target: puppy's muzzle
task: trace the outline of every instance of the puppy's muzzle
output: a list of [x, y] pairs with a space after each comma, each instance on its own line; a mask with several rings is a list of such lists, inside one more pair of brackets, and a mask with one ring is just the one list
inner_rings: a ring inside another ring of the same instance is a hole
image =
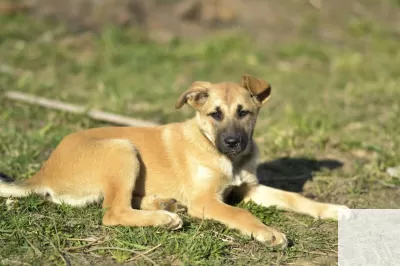
[[247, 144], [246, 138], [244, 136], [238, 135], [230, 135], [226, 136], [222, 136], [222, 140], [220, 143], [219, 148], [222, 153], [230, 155], [236, 155], [242, 152], [246, 148]]
[[233, 136], [229, 136], [225, 138], [224, 141], [225, 146], [229, 149], [234, 149], [238, 147], [240, 145], [241, 139], [240, 137]]

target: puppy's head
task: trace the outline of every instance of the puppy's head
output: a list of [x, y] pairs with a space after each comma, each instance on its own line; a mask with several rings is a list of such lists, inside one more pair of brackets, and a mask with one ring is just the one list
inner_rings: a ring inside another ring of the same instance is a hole
[[242, 153], [249, 148], [251, 141], [259, 109], [266, 103], [270, 96], [271, 91], [271, 87], [266, 81], [258, 79], [249, 75], [244, 75], [240, 84], [227, 82], [215, 84], [209, 82], [199, 81], [194, 82], [189, 89], [182, 94], [176, 103], [176, 108], [179, 109], [186, 103], [196, 110], [196, 116], [200, 129], [203, 133], [217, 148], [222, 153], [232, 157]]

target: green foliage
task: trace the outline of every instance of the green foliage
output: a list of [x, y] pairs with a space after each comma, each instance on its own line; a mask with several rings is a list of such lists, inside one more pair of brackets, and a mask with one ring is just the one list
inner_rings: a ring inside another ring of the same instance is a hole
[[[270, 101], [261, 113], [255, 137], [260, 146], [263, 162], [269, 162], [283, 157], [308, 158], [308, 163], [298, 164], [287, 163], [272, 170], [276, 178], [297, 176], [313, 172], [315, 178], [305, 184], [304, 191], [319, 200], [346, 203], [353, 207], [400, 208], [397, 192], [391, 187], [400, 185], [398, 179], [388, 177], [384, 171], [387, 167], [399, 164], [400, 145], [399, 124], [400, 74], [398, 42], [391, 39], [374, 24], [352, 21], [349, 30], [355, 36], [350, 38], [346, 47], [300, 41], [279, 46], [275, 45], [258, 48], [247, 38], [235, 36], [221, 36], [195, 43], [179, 40], [163, 45], [151, 42], [138, 33], [110, 28], [97, 36], [73, 36], [66, 34], [62, 28], [54, 27], [22, 17], [8, 18], [0, 17], [0, 90], [17, 90], [164, 123], [178, 121], [188, 118], [194, 113], [187, 108], [174, 110], [175, 99], [195, 80], [226, 80], [239, 81], [243, 73], [251, 73], [267, 79], [272, 83], [273, 93]], [[293, 244], [286, 251], [272, 250], [215, 222], [197, 220], [184, 215], [185, 227], [173, 233], [161, 228], [102, 227], [101, 220], [103, 211], [96, 205], [80, 209], [50, 204], [35, 196], [17, 200], [11, 209], [6, 208], [6, 199], [0, 199], [0, 264], [10, 264], [17, 261], [39, 264], [93, 263], [103, 265], [132, 260], [141, 265], [148, 265], [150, 259], [162, 265], [244, 265], [258, 265], [296, 263], [302, 260], [316, 261], [320, 256], [336, 262], [337, 236], [336, 223], [331, 221], [316, 221], [308, 217], [249, 204], [241, 204], [266, 223], [286, 233]], [[71, 132], [91, 127], [106, 125], [81, 116], [72, 115], [5, 100], [0, 94], [0, 170], [21, 179], [26, 178], [36, 172], [62, 137]], [[345, 166], [335, 169], [319, 169], [319, 160], [327, 158], [342, 162]], [[356, 45], [357, 38], [367, 34], [371, 37], [367, 49], [363, 50]], [[146, 253], [145, 257], [136, 255], [126, 249]]]

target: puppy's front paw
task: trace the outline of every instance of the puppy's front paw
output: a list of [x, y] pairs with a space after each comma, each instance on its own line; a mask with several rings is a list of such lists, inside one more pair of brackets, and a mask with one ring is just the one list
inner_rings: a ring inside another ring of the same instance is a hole
[[331, 219], [338, 220], [339, 214], [339, 212], [344, 215], [344, 216], [340, 218], [349, 219], [350, 215], [350, 210], [347, 206], [343, 205], [330, 204], [326, 204], [321, 210], [318, 218], [323, 219]]
[[172, 230], [176, 230], [182, 228], [183, 222], [182, 220], [177, 214], [166, 211], [159, 211], [163, 213], [165, 220], [164, 218], [160, 225], [166, 226], [168, 229]]
[[287, 246], [288, 242], [286, 235], [274, 229], [268, 227], [264, 227], [259, 229], [254, 232], [253, 233], [253, 237], [258, 241], [264, 243], [269, 246], [273, 247], [277, 247], [284, 248]]

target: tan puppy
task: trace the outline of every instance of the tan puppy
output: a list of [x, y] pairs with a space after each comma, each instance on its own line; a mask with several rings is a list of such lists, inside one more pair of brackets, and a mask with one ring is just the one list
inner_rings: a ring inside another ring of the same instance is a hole
[[239, 187], [246, 202], [250, 200], [265, 207], [274, 205], [282, 209], [310, 215], [317, 218], [336, 218], [339, 208], [348, 208], [340, 205], [319, 203], [296, 194], [260, 185], [256, 177], [258, 151], [253, 138], [253, 132], [260, 107], [266, 103], [270, 96], [271, 88], [268, 83], [245, 74], [240, 85], [228, 82], [216, 84], [198, 81], [179, 97], [175, 107], [180, 108], [186, 103], [196, 110], [196, 117], [184, 122], [149, 128], [121, 127], [106, 127], [86, 130], [66, 136], [37, 174], [31, 178], [20, 183], [0, 182], [0, 196], [7, 197], [11, 196], [20, 197], [33, 193], [42, 195], [54, 202], [80, 206], [103, 199], [103, 206], [106, 210], [103, 220], [103, 225], [150, 226], [166, 225], [173, 230], [182, 227], [182, 221], [179, 216], [171, 211], [177, 211], [181, 209], [176, 200], [186, 206], [189, 214], [195, 217], [215, 220], [269, 245], [286, 245], [287, 241], [285, 235], [267, 226], [246, 210], [228, 205], [223, 202], [224, 197], [235, 187]]

